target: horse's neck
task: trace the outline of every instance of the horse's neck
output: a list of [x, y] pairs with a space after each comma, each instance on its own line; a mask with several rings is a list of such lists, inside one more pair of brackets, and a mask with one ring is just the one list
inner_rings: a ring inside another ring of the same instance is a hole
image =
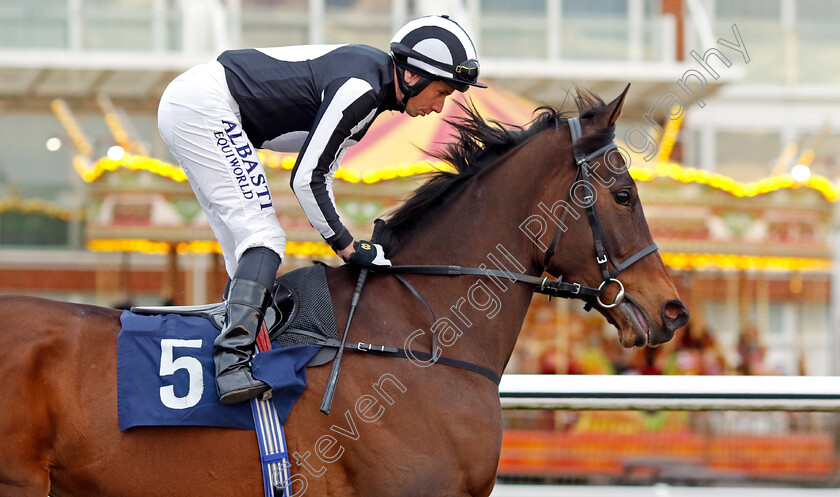
[[[395, 264], [459, 265], [465, 267], [496, 268], [513, 273], [539, 275], [542, 255], [532, 242], [518, 227], [535, 211], [534, 192], [544, 187], [544, 176], [539, 164], [532, 163], [541, 159], [526, 150], [519, 150], [504, 160], [516, 163], [499, 164], [467, 187], [443, 209], [413, 234], [393, 260]], [[533, 294], [533, 286], [503, 278], [447, 277], [441, 276], [427, 279], [429, 302], [439, 318], [447, 318], [463, 333], [445, 354], [473, 360], [501, 372], [512, 352]]]
[[540, 269], [542, 261], [534, 244], [519, 227], [530, 216], [538, 212], [536, 198], [546, 187], [546, 178], [552, 175], [551, 168], [556, 167], [557, 155], [538, 152], [547, 148], [556, 148], [547, 134], [540, 134], [502, 159], [503, 163], [490, 166], [453, 198], [431, 216], [403, 242], [394, 262], [402, 264], [455, 264], [465, 266], [475, 266], [486, 261], [487, 255], [501, 245], [520, 261], [525, 270], [533, 274]]

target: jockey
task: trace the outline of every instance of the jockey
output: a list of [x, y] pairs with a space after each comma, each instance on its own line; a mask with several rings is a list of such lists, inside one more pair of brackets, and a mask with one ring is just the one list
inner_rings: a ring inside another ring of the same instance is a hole
[[263, 164], [257, 156], [256, 148], [299, 153], [290, 184], [309, 222], [343, 260], [363, 266], [390, 265], [380, 245], [356, 242], [342, 223], [336, 209], [332, 187], [334, 175], [347, 148], [361, 140], [375, 118], [385, 110], [398, 110], [412, 117], [441, 112], [447, 95], [475, 86], [486, 87], [477, 81], [479, 70], [476, 51], [466, 31], [446, 16], [429, 16], [410, 21], [392, 38], [390, 54], [365, 45], [302, 46], [223, 51], [216, 61], [193, 67], [170, 83], [161, 98], [158, 117], [160, 134], [182, 167], [221, 246], [230, 282], [227, 294], [226, 325], [214, 344], [217, 389], [222, 403], [229, 404], [247, 400], [269, 390], [268, 385], [252, 377], [250, 366], [256, 336], [272, 297], [271, 290], [285, 250], [286, 236], [276, 215]]

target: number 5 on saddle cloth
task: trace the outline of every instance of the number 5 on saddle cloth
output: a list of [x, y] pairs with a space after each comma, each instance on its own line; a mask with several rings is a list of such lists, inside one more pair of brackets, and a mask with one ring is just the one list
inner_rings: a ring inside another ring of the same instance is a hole
[[[217, 426], [244, 429], [254, 428], [248, 403], [224, 405], [219, 402], [214, 383], [215, 379], [212, 355], [213, 342], [222, 327], [224, 316], [224, 304], [213, 304], [208, 306], [135, 308], [121, 315], [122, 329], [118, 338], [118, 399], [120, 427], [124, 430], [134, 426], [184, 425]], [[306, 367], [328, 363], [337, 350], [333, 347], [321, 347], [338, 341], [331, 299], [328, 292], [324, 268], [318, 264], [286, 273], [278, 281], [275, 301], [282, 313], [272, 309], [267, 313], [266, 322], [272, 342], [272, 349], [256, 355], [252, 361], [253, 375], [272, 386], [272, 401], [283, 423], [306, 386]]]

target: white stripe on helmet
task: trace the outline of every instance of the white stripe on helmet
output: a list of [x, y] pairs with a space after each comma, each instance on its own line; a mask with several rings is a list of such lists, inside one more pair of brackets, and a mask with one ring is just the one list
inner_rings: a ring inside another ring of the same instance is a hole
[[[434, 26], [442, 28], [456, 36], [466, 52], [466, 59], [478, 59], [477, 53], [471, 39], [461, 26], [451, 19], [438, 16], [427, 16], [410, 21], [405, 25], [394, 35], [392, 42], [401, 43], [403, 39], [412, 31], [423, 27]], [[443, 42], [425, 44], [426, 41], [433, 42], [438, 40], [430, 39], [422, 42], [411, 48], [430, 57], [443, 62], [458, 64], [464, 61], [452, 61], [450, 52]], [[408, 63], [438, 76], [453, 77], [452, 74], [415, 59], [409, 58]], [[442, 57], [443, 52], [446, 56]]]

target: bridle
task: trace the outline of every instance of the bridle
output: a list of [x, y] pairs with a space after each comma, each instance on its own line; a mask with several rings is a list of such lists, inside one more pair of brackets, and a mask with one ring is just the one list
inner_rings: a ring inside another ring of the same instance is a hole
[[[624, 285], [618, 278], [619, 274], [633, 264], [658, 249], [657, 243], [652, 243], [620, 263], [610, 250], [603, 232], [594, 197], [591, 192], [595, 191], [590, 178], [591, 160], [602, 155], [606, 156], [611, 151], [618, 148], [614, 140], [587, 155], [576, 145], [582, 136], [582, 128], [579, 116], [567, 120], [569, 126], [575, 162], [578, 168], [578, 175], [580, 182], [587, 193], [583, 200], [589, 224], [592, 232], [597, 263], [602, 276], [602, 281], [598, 288], [594, 290], [596, 300], [600, 306], [607, 309], [615, 307], [623, 301], [625, 293]], [[543, 264], [543, 272], [546, 271], [563, 231], [560, 226], [565, 226], [564, 222], [568, 211], [564, 210], [563, 215], [552, 239], [551, 243], [546, 252]], [[612, 303], [607, 304], [602, 301], [601, 297], [608, 286], [613, 283], [618, 284], [618, 291]], [[593, 288], [580, 286], [581, 291], [591, 297]], [[614, 270], [610, 271], [607, 264], [608, 260], [612, 263]], [[591, 309], [591, 304], [587, 302], [586, 310]], [[573, 194], [570, 190], [569, 197]]]
[[[642, 249], [620, 263], [610, 250], [603, 232], [594, 197], [590, 193], [584, 200], [588, 221], [593, 235], [596, 259], [603, 280], [598, 287], [590, 287], [574, 282], [564, 282], [561, 275], [557, 280], [551, 280], [548, 276], [542, 277], [515, 273], [498, 269], [465, 267], [450, 265], [404, 265], [375, 269], [379, 273], [404, 274], [444, 275], [452, 276], [461, 275], [489, 276], [534, 285], [534, 292], [554, 297], [586, 300], [585, 310], [591, 309], [593, 298], [602, 307], [606, 309], [615, 307], [623, 301], [625, 293], [624, 286], [618, 278], [619, 274], [630, 266], [658, 249], [657, 243], [653, 243]], [[580, 150], [577, 145], [582, 136], [581, 118], [575, 117], [567, 120], [570, 129], [572, 146], [581, 184], [587, 192], [595, 192], [590, 178], [591, 160], [617, 148], [617, 144], [613, 141], [588, 154]], [[545, 254], [542, 271], [544, 273], [555, 253], [555, 249], [563, 232], [564, 221], [568, 211], [564, 211], [561, 221]], [[612, 283], [618, 285], [619, 290], [612, 303], [604, 303], [600, 298]], [[614, 266], [611, 272], [608, 267], [608, 260]]]

